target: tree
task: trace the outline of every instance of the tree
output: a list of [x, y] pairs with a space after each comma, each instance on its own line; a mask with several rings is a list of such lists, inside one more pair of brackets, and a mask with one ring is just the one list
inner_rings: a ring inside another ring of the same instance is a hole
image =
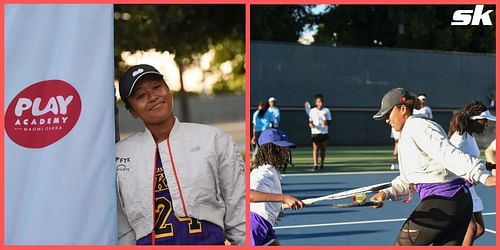
[[310, 13], [307, 9], [312, 5], [252, 5], [250, 13], [251, 17], [251, 23], [250, 27], [251, 31], [251, 39], [254, 40], [281, 41], [292, 42], [296, 42], [300, 36], [302, 31], [314, 22], [315, 16]]
[[[121, 75], [125, 70], [125, 65], [121, 63], [120, 52], [125, 51], [147, 50], [153, 48], [160, 50], [167, 50], [176, 55], [175, 60], [181, 72], [193, 61], [194, 55], [202, 53], [213, 47], [226, 51], [220, 55], [216, 59], [219, 64], [244, 53], [245, 17], [245, 5], [115, 5], [115, 55], [116, 75]], [[181, 77], [181, 88], [180, 92], [182, 120], [189, 121], [190, 118], [187, 105], [187, 96]], [[241, 73], [244, 69], [242, 64], [236, 65], [237, 71]]]
[[[409, 6], [399, 5], [339, 5], [317, 18], [318, 32], [315, 36], [315, 44], [332, 44], [350, 46], [377, 46], [419, 49], [491, 53], [495, 53], [495, 26], [469, 26], [459, 27], [450, 25], [454, 11], [461, 9], [474, 9], [474, 6], [462, 5], [458, 6], [446, 5], [413, 5]], [[495, 9], [494, 6], [485, 6], [485, 9]], [[493, 11], [492, 19], [496, 18]]]
[[[315, 5], [252, 5], [251, 10], [251, 40], [259, 40], [296, 42], [303, 31], [312, 27], [317, 27], [318, 32], [314, 37], [314, 45], [321, 45], [377, 47], [385, 47], [419, 49], [489, 53], [495, 53], [495, 26], [469, 26], [459, 27], [450, 25], [454, 11], [461, 9], [475, 9], [470, 5], [331, 5], [324, 13], [315, 15], [310, 11]], [[495, 5], [485, 6], [484, 10], [495, 9]], [[495, 11], [490, 16], [495, 24]]]

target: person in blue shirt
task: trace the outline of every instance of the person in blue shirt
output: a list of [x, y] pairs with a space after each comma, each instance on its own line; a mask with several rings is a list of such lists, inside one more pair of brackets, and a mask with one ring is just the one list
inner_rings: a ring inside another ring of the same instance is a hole
[[254, 151], [253, 155], [254, 157], [258, 146], [257, 143], [259, 137], [262, 132], [268, 128], [270, 128], [274, 118], [272, 113], [268, 110], [269, 106], [267, 102], [259, 102], [258, 107], [258, 109], [254, 112], [252, 117], [253, 131], [252, 135], [251, 144], [254, 145]]

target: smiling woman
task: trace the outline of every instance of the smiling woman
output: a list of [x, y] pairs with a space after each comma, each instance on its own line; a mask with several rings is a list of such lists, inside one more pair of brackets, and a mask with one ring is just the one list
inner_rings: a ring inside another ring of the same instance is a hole
[[[173, 99], [169, 88], [161, 78], [161, 76], [155, 75], [146, 75], [137, 85], [133, 90], [130, 96], [126, 100], [130, 113], [136, 118], [140, 118], [150, 130], [156, 131], [157, 129], [152, 126], [160, 126], [160, 128], [171, 129], [174, 119], [172, 112]], [[162, 137], [158, 134], [152, 133], [156, 141], [158, 142], [168, 137], [168, 134], [164, 134], [165, 138]], [[162, 125], [169, 124], [166, 128]]]
[[119, 242], [123, 244], [152, 245], [158, 244], [163, 245], [224, 245], [226, 241], [232, 244], [243, 244], [245, 239], [245, 198], [244, 165], [239, 152], [232, 138], [218, 129], [205, 125], [180, 122], [172, 112], [173, 98], [169, 88], [158, 70], [150, 65], [142, 64], [130, 67], [119, 80], [120, 95], [131, 115], [144, 123], [146, 130], [135, 134], [118, 143], [116, 147], [117, 171]]

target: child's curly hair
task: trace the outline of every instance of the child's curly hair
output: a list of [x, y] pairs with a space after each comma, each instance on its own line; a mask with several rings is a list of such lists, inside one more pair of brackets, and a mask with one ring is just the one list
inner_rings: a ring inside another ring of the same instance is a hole
[[254, 165], [257, 166], [268, 164], [278, 168], [278, 167], [282, 166], [288, 162], [289, 156], [289, 152], [287, 147], [283, 147], [270, 143], [265, 143], [267, 144], [260, 145], [255, 156]]

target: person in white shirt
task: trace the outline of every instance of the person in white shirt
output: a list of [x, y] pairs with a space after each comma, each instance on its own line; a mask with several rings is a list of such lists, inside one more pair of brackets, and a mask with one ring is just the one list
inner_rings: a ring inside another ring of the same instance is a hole
[[276, 101], [277, 101], [275, 97], [270, 97], [268, 100], [268, 102], [269, 106], [268, 111], [272, 113], [273, 117], [273, 120], [270, 127], [277, 128], [279, 127], [280, 119], [280, 111], [278, 107], [276, 105]]
[[304, 205], [302, 201], [295, 197], [290, 195], [282, 194], [281, 179], [278, 168], [289, 162], [289, 149], [296, 145], [289, 141], [286, 135], [278, 129], [271, 128], [263, 131], [258, 140], [259, 146], [254, 162], [257, 167], [252, 170], [250, 176], [250, 223], [251, 231], [250, 246], [267, 245], [280, 245], [275, 235], [273, 227], [276, 223], [283, 203], [295, 210], [303, 207]]
[[[326, 152], [326, 148], [327, 142], [329, 138], [328, 133], [328, 127], [331, 121], [331, 114], [328, 108], [324, 107], [324, 100], [322, 94], [316, 94], [315, 97], [315, 104], [316, 106], [309, 111], [309, 126], [311, 130], [311, 136], [313, 152], [313, 171], [324, 168], [324, 163]], [[318, 165], [318, 152], [320, 156], [320, 162]]]
[[[485, 150], [485, 156], [488, 162], [495, 163], [496, 163], [496, 139], [494, 139], [487, 147]], [[493, 98], [490, 102], [490, 105], [488, 109], [488, 113], [493, 116], [495, 116], [496, 111], [494, 95]], [[492, 174], [492, 175], [496, 175], [496, 168], [491, 170]]]
[[[488, 146], [485, 150], [485, 156], [488, 162], [495, 163], [496, 163], [496, 139], [494, 139]], [[493, 116], [495, 116], [496, 111], [494, 95], [493, 98], [490, 102], [490, 105], [488, 109], [488, 113]], [[492, 169], [491, 171], [493, 175], [496, 175], [496, 169]]]
[[495, 163], [496, 163], [496, 139], [494, 139], [488, 146], [485, 151], [485, 156], [488, 162]]
[[141, 64], [130, 67], [121, 77], [119, 83], [120, 95], [131, 115], [144, 123], [146, 130], [134, 134], [116, 144], [116, 173], [118, 232], [118, 244], [139, 245], [224, 245], [229, 243], [233, 245], [243, 245], [245, 241], [245, 166], [233, 138], [216, 128], [201, 124], [180, 122], [173, 113], [173, 95], [162, 74], [151, 65]]
[[[480, 156], [480, 151], [473, 134], [479, 134], [483, 133], [487, 125], [487, 120], [496, 121], [495, 117], [489, 114], [485, 105], [478, 101], [472, 101], [459, 110], [451, 119], [450, 126], [448, 133], [452, 144], [464, 152], [474, 157], [479, 158]], [[484, 232], [484, 223], [482, 215], [483, 205], [481, 198], [478, 195], [473, 186], [472, 185], [469, 189], [471, 193], [473, 204], [473, 213], [463, 244], [465, 246], [471, 246], [475, 240], [481, 236]]]
[[432, 111], [430, 107], [426, 105], [426, 101], [427, 99], [426, 94], [422, 93], [418, 95], [418, 100], [419, 98], [420, 103], [414, 108], [413, 113], [414, 116], [421, 117], [429, 119], [433, 119]]
[[[496, 164], [496, 143], [496, 139], [494, 139], [485, 150], [485, 156], [488, 162], [490, 162], [493, 164]], [[496, 165], [495, 166], [495, 168], [491, 169], [491, 171], [492, 175], [496, 175]]]
[[496, 186], [495, 176], [491, 176], [485, 169], [486, 163], [461, 151], [451, 144], [446, 133], [440, 125], [431, 120], [411, 115], [416, 101], [416, 96], [402, 88], [395, 88], [387, 92], [382, 99], [380, 110], [372, 117], [377, 120], [383, 120], [397, 131], [401, 131], [398, 147], [398, 156], [400, 171], [399, 176], [392, 180], [392, 186], [382, 190], [369, 199], [380, 203], [374, 207], [381, 208], [385, 199], [400, 200], [409, 196], [413, 190], [418, 192], [421, 202], [404, 223], [395, 241], [395, 245], [462, 245], [472, 214], [472, 202], [470, 193], [465, 181], [475, 184], [479, 182], [487, 186]]

